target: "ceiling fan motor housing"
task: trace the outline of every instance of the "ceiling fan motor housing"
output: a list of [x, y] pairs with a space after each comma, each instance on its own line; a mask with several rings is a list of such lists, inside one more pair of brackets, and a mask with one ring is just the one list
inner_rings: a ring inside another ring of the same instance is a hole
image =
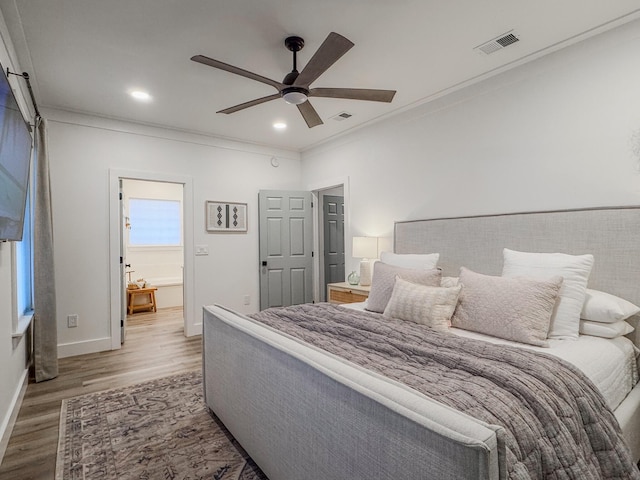
[[298, 71], [294, 69], [294, 70], [286, 75], [282, 82], [285, 85], [293, 85], [293, 84], [299, 75]]

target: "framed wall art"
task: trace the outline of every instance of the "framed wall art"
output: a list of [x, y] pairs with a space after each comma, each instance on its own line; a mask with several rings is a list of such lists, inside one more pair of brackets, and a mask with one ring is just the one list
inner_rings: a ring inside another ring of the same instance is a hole
[[206, 201], [206, 231], [212, 233], [222, 233], [226, 232], [243, 233], [247, 233], [247, 204], [243, 203]]

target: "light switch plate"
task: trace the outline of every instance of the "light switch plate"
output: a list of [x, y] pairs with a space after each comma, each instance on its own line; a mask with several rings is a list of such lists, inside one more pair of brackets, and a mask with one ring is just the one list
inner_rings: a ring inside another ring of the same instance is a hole
[[208, 247], [208, 245], [196, 245], [195, 248], [195, 255], [198, 256], [205, 256], [209, 254]]

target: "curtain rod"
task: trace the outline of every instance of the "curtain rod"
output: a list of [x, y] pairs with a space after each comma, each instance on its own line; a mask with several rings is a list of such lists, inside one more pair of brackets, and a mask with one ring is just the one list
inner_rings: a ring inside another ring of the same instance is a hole
[[29, 75], [26, 71], [21, 74], [11, 72], [7, 67], [7, 76], [10, 75], [21, 77], [26, 81], [27, 86], [36, 115], [36, 120], [41, 117], [35, 98], [32, 88]]

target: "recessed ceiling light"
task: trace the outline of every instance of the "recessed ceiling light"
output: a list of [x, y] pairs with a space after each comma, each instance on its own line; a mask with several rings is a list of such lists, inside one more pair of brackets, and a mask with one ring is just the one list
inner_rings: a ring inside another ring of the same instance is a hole
[[151, 97], [149, 93], [143, 91], [137, 90], [135, 91], [131, 91], [130, 94], [134, 99], [142, 101], [150, 101]]
[[273, 127], [277, 130], [283, 130], [287, 128], [287, 124], [283, 122], [275, 122], [273, 125]]

